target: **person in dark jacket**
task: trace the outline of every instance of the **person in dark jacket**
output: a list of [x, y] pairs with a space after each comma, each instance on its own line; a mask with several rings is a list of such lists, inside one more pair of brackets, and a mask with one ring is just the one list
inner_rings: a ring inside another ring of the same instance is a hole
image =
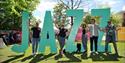
[[116, 41], [116, 33], [115, 33], [117, 29], [116, 28], [111, 22], [112, 21], [108, 21], [108, 24], [105, 28], [106, 34], [105, 47], [105, 52], [108, 53], [108, 45], [109, 43], [113, 43], [114, 48], [115, 50], [115, 54], [118, 55], [118, 53]]
[[40, 37], [41, 29], [39, 26], [39, 23], [36, 23], [36, 26], [31, 28], [32, 32], [32, 53], [34, 56], [37, 52], [38, 46], [38, 42], [40, 41]]
[[65, 39], [67, 38], [67, 34], [68, 30], [63, 26], [65, 25], [61, 25], [61, 27], [58, 27], [56, 24], [56, 26], [59, 30], [58, 39], [60, 47], [59, 53], [62, 55], [64, 51], [63, 49], [65, 44]]

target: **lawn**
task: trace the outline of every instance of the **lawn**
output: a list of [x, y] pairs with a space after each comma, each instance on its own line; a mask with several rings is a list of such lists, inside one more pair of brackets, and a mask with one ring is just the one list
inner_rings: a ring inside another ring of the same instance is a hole
[[[100, 53], [95, 55], [91, 57], [90, 58], [89, 46], [89, 42], [88, 45], [88, 58], [82, 58], [82, 54], [72, 54], [68, 53], [64, 54], [62, 58], [60, 57], [59, 57], [58, 53], [56, 54], [50, 54], [50, 50], [49, 47], [47, 47], [44, 55], [40, 54], [37, 55], [33, 57], [31, 55], [32, 50], [31, 48], [31, 44], [29, 47], [26, 51], [25, 54], [21, 53], [18, 53], [12, 52], [10, 48], [13, 46], [10, 46], [3, 48], [0, 49], [0, 63], [125, 63], [125, 42], [117, 42], [118, 47], [118, 51], [120, 56], [118, 57], [114, 55], [114, 49], [112, 44], [110, 44], [112, 48], [111, 52], [112, 51], [107, 57], [104, 53]], [[55, 59], [55, 57], [58, 57], [58, 59]], [[59, 50], [59, 45], [58, 48]]]

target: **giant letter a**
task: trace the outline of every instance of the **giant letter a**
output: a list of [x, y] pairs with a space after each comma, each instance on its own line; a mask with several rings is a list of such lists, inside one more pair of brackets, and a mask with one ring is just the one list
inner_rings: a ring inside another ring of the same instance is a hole
[[44, 19], [43, 27], [41, 35], [41, 40], [39, 46], [39, 52], [44, 52], [45, 51], [45, 47], [48, 46], [50, 46], [51, 52], [52, 53], [56, 53], [57, 51], [57, 49], [55, 39], [55, 35], [53, 27], [53, 22], [52, 18], [51, 13], [50, 11], [46, 11], [46, 13]]

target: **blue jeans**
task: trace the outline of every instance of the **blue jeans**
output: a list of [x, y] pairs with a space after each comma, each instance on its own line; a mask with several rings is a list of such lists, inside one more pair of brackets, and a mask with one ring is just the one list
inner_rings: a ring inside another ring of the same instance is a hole
[[84, 50], [87, 51], [87, 39], [88, 39], [86, 34], [82, 34], [82, 42]]
[[40, 38], [32, 38], [32, 53], [36, 53], [38, 48], [38, 44], [40, 40]]
[[65, 37], [59, 37], [61, 36], [58, 37], [60, 48], [62, 49], [64, 47], [65, 43]]

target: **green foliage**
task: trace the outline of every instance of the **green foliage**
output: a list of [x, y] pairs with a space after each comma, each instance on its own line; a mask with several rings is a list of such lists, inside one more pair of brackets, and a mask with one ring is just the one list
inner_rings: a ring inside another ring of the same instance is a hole
[[110, 19], [115, 26], [121, 26], [122, 22], [122, 15], [118, 14], [112, 14], [111, 17], [111, 19]]
[[53, 8], [54, 10], [54, 18], [57, 25], [58, 22], [58, 25], [65, 24], [66, 20], [66, 16], [65, 13], [66, 9], [64, 5], [65, 4], [59, 3]]
[[86, 15], [85, 19], [84, 17], [84, 22], [88, 24], [92, 23], [90, 21], [91, 19], [91, 15]]
[[25, 10], [30, 11], [28, 12], [32, 12], [36, 7], [36, 6], [39, 2], [39, 0], [3, 0], [5, 1], [1, 1], [0, 4], [0, 10], [1, 8], [0, 14], [1, 18], [0, 16], [0, 29], [12, 29], [15, 28], [13, 29], [17, 28], [21, 28], [21, 12]]
[[[112, 12], [111, 17], [110, 19], [115, 26], [121, 26], [122, 22], [122, 15], [117, 13], [115, 14], [114, 15]], [[91, 19], [93, 18], [97, 21], [95, 22], [99, 24], [100, 22], [100, 18], [102, 17], [96, 16], [91, 16], [88, 12], [84, 19], [84, 21], [85, 23], [90, 24], [91, 23]]]
[[[80, 6], [82, 2], [82, 0], [76, 0], [78, 1], [72, 0], [58, 0], [58, 3], [56, 7], [55, 5], [54, 12], [56, 16], [56, 21], [64, 21], [62, 23], [64, 24], [65, 22], [66, 25], [70, 23], [71, 27], [73, 24], [73, 20], [74, 18], [72, 16], [70, 20], [66, 20], [66, 17], [64, 13], [63, 12], [68, 9], [78, 9]], [[65, 18], [61, 20], [62, 17]]]

